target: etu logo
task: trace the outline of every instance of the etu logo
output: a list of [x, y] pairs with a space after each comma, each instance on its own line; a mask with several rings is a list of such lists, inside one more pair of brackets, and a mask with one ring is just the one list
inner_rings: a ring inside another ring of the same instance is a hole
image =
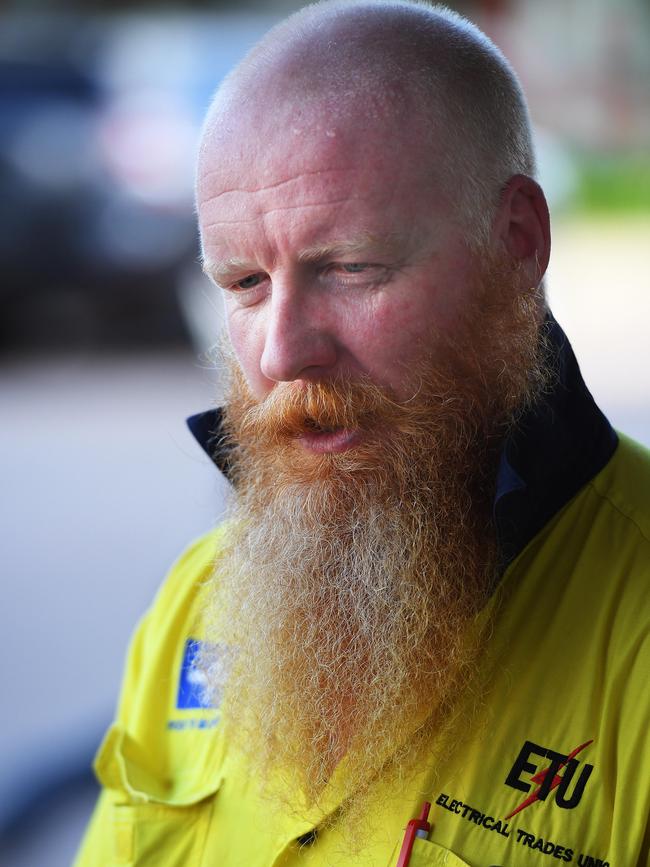
[[[581, 799], [594, 766], [585, 763], [574, 782], [580, 762], [574, 757], [594, 741], [590, 740], [577, 747], [568, 754], [564, 754], [545, 748], [530, 741], [525, 742], [506, 779], [505, 784], [524, 792], [529, 792], [532, 784], [537, 784], [537, 788], [517, 807], [505, 819], [509, 819], [536, 801], [545, 801], [550, 792], [555, 791], [555, 803], [562, 809], [574, 809]], [[534, 757], [549, 760], [550, 764], [538, 771], [538, 765], [530, 760]], [[522, 779], [522, 775], [530, 775], [530, 783]]]

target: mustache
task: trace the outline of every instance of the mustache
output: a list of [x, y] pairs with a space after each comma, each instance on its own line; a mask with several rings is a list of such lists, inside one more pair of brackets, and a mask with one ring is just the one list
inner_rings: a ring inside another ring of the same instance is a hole
[[313, 430], [354, 429], [370, 430], [380, 421], [395, 421], [403, 411], [403, 406], [392, 398], [387, 391], [364, 378], [354, 380], [339, 378], [334, 380], [282, 383], [278, 384], [264, 400], [256, 403], [250, 396], [239, 422], [240, 433], [247, 437], [263, 437], [272, 441], [283, 441]]

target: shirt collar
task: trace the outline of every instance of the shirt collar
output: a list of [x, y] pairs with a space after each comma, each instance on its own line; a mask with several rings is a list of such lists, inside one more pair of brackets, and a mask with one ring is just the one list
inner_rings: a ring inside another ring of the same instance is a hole
[[[549, 312], [546, 323], [552, 365], [556, 373], [552, 390], [521, 418], [503, 445], [497, 473], [493, 511], [499, 546], [501, 565], [503, 570], [542, 528], [610, 459], [617, 445], [618, 439], [612, 427], [595, 403], [583, 380], [572, 348], [562, 329]], [[191, 416], [186, 423], [201, 446], [224, 475], [229, 477], [231, 448], [223, 435], [221, 407]]]
[[546, 323], [551, 364], [556, 375], [551, 391], [521, 418], [504, 444], [498, 470], [493, 510], [502, 564], [504, 569], [556, 513], [605, 466], [616, 449], [618, 438], [608, 420], [597, 406], [585, 384], [569, 341], [559, 325], [549, 312]]

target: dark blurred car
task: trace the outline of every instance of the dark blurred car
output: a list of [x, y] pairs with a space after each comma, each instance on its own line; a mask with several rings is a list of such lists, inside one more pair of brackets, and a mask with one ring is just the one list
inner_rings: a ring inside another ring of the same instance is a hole
[[[196, 253], [192, 214], [187, 202], [169, 202], [159, 195], [138, 194], [131, 173], [138, 158], [146, 165], [147, 153], [136, 153], [137, 137], [126, 126], [129, 120], [115, 118], [98, 81], [62, 58], [59, 62], [7, 61], [0, 63], [0, 245], [0, 271], [2, 275], [2, 340], [5, 345], [123, 343], [178, 340], [184, 334], [174, 292], [180, 267]], [[132, 162], [116, 159], [110, 148], [120, 149], [121, 139], [131, 136]], [[133, 126], [143, 121], [131, 118]]]
[[269, 24], [268, 17], [135, 16], [98, 19], [6, 19], [0, 29], [0, 226], [0, 347], [140, 345], [183, 340], [186, 332], [178, 302], [179, 288], [197, 268], [198, 249], [192, 203], [192, 185], [195, 142], [210, 94], [222, 76]]

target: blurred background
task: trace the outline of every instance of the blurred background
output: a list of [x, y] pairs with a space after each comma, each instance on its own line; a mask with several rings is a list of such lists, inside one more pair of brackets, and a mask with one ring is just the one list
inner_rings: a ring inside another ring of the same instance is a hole
[[[1, 624], [6, 650], [0, 672], [4, 708], [0, 724], [0, 861], [10, 867], [63, 867], [69, 865], [96, 795], [89, 762], [112, 713], [128, 637], [168, 567], [188, 541], [212, 526], [222, 509], [223, 487], [217, 474], [184, 427], [184, 417], [215, 404], [218, 375], [209, 355], [220, 328], [220, 299], [201, 276], [192, 201], [193, 162], [200, 123], [211, 94], [221, 78], [269, 26], [301, 3], [67, 3], [5, 2], [0, 13], [0, 369], [3, 589]], [[551, 203], [555, 246], [548, 281], [552, 307], [573, 343], [589, 386], [615, 425], [650, 446], [650, 8], [644, 0], [479, 0], [448, 4], [477, 22], [499, 44], [522, 77], [535, 125], [542, 181]]]

